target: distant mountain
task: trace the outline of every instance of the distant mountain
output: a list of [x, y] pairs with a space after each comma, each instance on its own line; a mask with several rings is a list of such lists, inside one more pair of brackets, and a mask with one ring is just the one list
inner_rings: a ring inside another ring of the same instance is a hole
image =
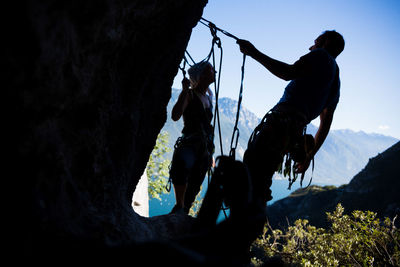
[[[313, 185], [325, 185], [330, 184], [339, 185], [348, 183], [352, 177], [358, 173], [367, 163], [368, 159], [383, 151], [399, 140], [391, 137], [375, 134], [367, 134], [363, 132], [356, 132], [349, 130], [337, 130], [330, 132], [324, 144], [318, 153], [315, 159], [315, 169], [313, 175]], [[219, 107], [223, 147], [223, 151], [226, 156], [229, 152], [233, 128], [236, 119], [237, 101], [224, 97], [219, 99]], [[237, 159], [241, 160], [247, 145], [250, 136], [253, 130], [261, 120], [253, 113], [242, 106], [238, 125], [240, 133], [238, 146], [236, 152]], [[176, 122], [171, 120], [171, 111], [179, 96], [180, 90], [173, 89], [167, 110], [167, 120], [162, 131], [166, 131], [170, 134], [169, 145], [172, 149], [176, 140], [181, 134], [183, 126], [182, 119]], [[294, 184], [291, 191], [287, 190], [288, 184], [287, 180], [275, 175], [271, 188], [273, 199], [268, 205], [287, 196], [292, 192], [301, 186], [297, 183]], [[172, 193], [162, 195], [162, 201], [155, 199], [150, 200], [150, 216], [158, 215], [168, 213], [173, 207], [175, 201]], [[221, 155], [218, 135], [216, 131], [215, 146], [215, 156]], [[307, 131], [315, 135], [317, 129], [314, 125], [309, 125]], [[305, 180], [307, 183], [311, 175], [311, 171], [308, 171]], [[203, 184], [203, 192], [207, 187], [207, 178]], [[172, 158], [172, 150], [167, 157]]]
[[[238, 102], [229, 98], [219, 98], [219, 109], [223, 152], [225, 155], [229, 153], [233, 129], [236, 117], [237, 104]], [[240, 113], [238, 126], [240, 135], [237, 150], [237, 156], [239, 160], [241, 160], [247, 145], [248, 140], [253, 130], [258, 124], [260, 120], [256, 115], [242, 106]], [[170, 143], [172, 148], [177, 138], [181, 135], [181, 131], [183, 127], [183, 120], [181, 119], [177, 122], [172, 121], [170, 117], [171, 111], [173, 106], [176, 102], [180, 92], [180, 90], [173, 89], [170, 101], [167, 108], [168, 116], [167, 121], [162, 131], [167, 131], [170, 135]], [[216, 147], [215, 150], [215, 157], [221, 154], [219, 142], [220, 143], [217, 129], [216, 128], [214, 142]]]
[[[395, 138], [377, 134], [368, 134], [362, 131], [356, 132], [349, 130], [331, 130], [323, 145], [315, 157], [315, 180], [323, 184], [329, 184], [338, 185], [345, 184], [365, 166], [370, 158], [383, 151], [399, 140]], [[309, 124], [308, 131], [314, 135], [317, 130], [315, 126]]]
[[[392, 137], [375, 134], [367, 134], [363, 132], [356, 132], [349, 130], [333, 130], [329, 134], [325, 142], [315, 158], [315, 169], [313, 175], [313, 182], [320, 184], [329, 184], [338, 185], [346, 183], [366, 165], [368, 159], [383, 151], [392, 145], [398, 140]], [[236, 116], [237, 105], [237, 101], [229, 98], [219, 98], [219, 107], [222, 137], [223, 150], [224, 154], [229, 154], [233, 128]], [[237, 158], [241, 160], [247, 145], [248, 140], [253, 130], [261, 120], [253, 113], [242, 106], [238, 125], [240, 134], [237, 150]], [[176, 139], [181, 135], [181, 131], [183, 124], [182, 119], [174, 123], [170, 118], [171, 110], [179, 95], [180, 90], [173, 89], [171, 99], [168, 106], [168, 119], [162, 131], [166, 131], [170, 133], [170, 145], [172, 148]], [[218, 135], [216, 130], [215, 145], [216, 156], [221, 154]], [[315, 126], [310, 124], [306, 131], [314, 135], [317, 129]], [[306, 173], [306, 180], [311, 177], [311, 169]], [[281, 178], [275, 175], [275, 179], [281, 179]]]
[[349, 184], [340, 186], [339, 188], [332, 186], [312, 186], [307, 189], [298, 189], [287, 197], [276, 202], [266, 208], [270, 223], [274, 227], [283, 227], [287, 226], [287, 221], [291, 223], [300, 218], [309, 220], [312, 225], [319, 227], [325, 227], [327, 223], [325, 212], [334, 210], [337, 204], [341, 203], [345, 209], [346, 214], [354, 210], [369, 210], [377, 213], [379, 218], [388, 217], [393, 218], [396, 214], [400, 215], [400, 197], [399, 193], [400, 183], [400, 141], [384, 152], [369, 160], [365, 168], [352, 179]]
[[[334, 130], [329, 133], [327, 138], [315, 159], [315, 169], [313, 175], [313, 185], [338, 185], [345, 184], [365, 166], [370, 158], [375, 156], [392, 145], [398, 140], [391, 137], [375, 134], [367, 134], [363, 132], [356, 132], [349, 130]], [[223, 151], [225, 155], [229, 153], [230, 145], [237, 107], [237, 101], [229, 98], [219, 98], [219, 105], [220, 118], [222, 135]], [[240, 113], [239, 125], [240, 136], [236, 153], [237, 159], [241, 160], [247, 145], [248, 140], [253, 130], [258, 124], [260, 120], [254, 113], [242, 106]], [[180, 136], [183, 125], [182, 119], [177, 122], [173, 122], [170, 117], [172, 108], [176, 102], [181, 90], [173, 89], [170, 101], [167, 108], [167, 120], [162, 130], [170, 133], [169, 144], [172, 149], [176, 140]], [[293, 184], [292, 191], [287, 190], [288, 181], [275, 174], [271, 189], [272, 191], [273, 200], [270, 204], [287, 196], [299, 187], [298, 183]], [[169, 194], [164, 194], [161, 202], [155, 199], [150, 201], [150, 216], [168, 213], [171, 209], [174, 203], [174, 197], [172, 192]], [[218, 135], [216, 131], [215, 146], [215, 156], [221, 155]], [[317, 129], [314, 125], [309, 125], [307, 131], [315, 135]], [[310, 179], [311, 173], [311, 169], [306, 173], [305, 183]], [[207, 180], [203, 184], [203, 191], [207, 186]], [[167, 157], [172, 158], [172, 151]]]

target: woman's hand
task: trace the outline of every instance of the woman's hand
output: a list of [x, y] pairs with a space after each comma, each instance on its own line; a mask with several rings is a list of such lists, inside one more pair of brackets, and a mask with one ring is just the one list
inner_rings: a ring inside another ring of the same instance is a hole
[[185, 91], [189, 90], [190, 86], [190, 83], [189, 78], [188, 80], [185, 76], [182, 81], [182, 90]]
[[185, 76], [182, 81], [182, 90], [179, 96], [177, 101], [173, 107], [171, 114], [171, 118], [175, 121], [179, 120], [186, 108], [188, 104], [189, 100], [189, 94], [188, 94], [190, 87], [190, 82]]

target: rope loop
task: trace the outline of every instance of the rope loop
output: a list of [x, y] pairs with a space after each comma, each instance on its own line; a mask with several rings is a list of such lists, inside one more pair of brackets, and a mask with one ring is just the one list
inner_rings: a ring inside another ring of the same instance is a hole
[[235, 153], [240, 135], [238, 125], [240, 114], [241, 105], [243, 93], [243, 86], [244, 78], [245, 64], [246, 56], [247, 55], [243, 54], [243, 60], [241, 70], [241, 81], [239, 93], [238, 104], [237, 108], [236, 117], [233, 133], [232, 132], [231, 145], [230, 156], [234, 158], [235, 158]]
[[[236, 40], [239, 40], [239, 38], [228, 32], [220, 28], [216, 27], [216, 25], [210, 21], [202, 17], [199, 22], [206, 26], [210, 28], [210, 30], [213, 29], [212, 31], [219, 31], [226, 35], [227, 36]], [[207, 22], [208, 24], [208, 25], [206, 24]], [[213, 32], [212, 33], [213, 35]]]
[[218, 47], [219, 48], [223, 47], [222, 46], [221, 39], [219, 37], [215, 36], [213, 39], [213, 43], [215, 43]]
[[182, 68], [179, 64], [179, 69], [182, 71], [183, 77], [186, 77], [186, 72], [185, 68], [186, 64], [187, 61], [185, 55], [184, 57], [183, 64]]

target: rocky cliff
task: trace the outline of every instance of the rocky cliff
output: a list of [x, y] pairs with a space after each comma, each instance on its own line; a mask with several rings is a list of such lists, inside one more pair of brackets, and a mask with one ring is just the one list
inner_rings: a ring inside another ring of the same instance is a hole
[[[171, 93], [171, 86], [192, 31], [200, 17], [207, 0], [134, 0], [130, 1], [98, 0], [89, 1], [25, 1], [6, 5], [3, 10], [7, 12], [4, 36], [8, 36], [3, 60], [7, 67], [6, 76], [6, 87], [17, 100], [17, 106], [13, 107], [13, 122], [17, 124], [11, 135], [16, 142], [12, 149], [17, 152], [18, 167], [13, 169], [13, 196], [11, 200], [16, 204], [12, 218], [21, 223], [15, 234], [25, 240], [19, 243], [31, 252], [31, 256], [41, 260], [63, 251], [67, 254], [67, 244], [83, 244], [87, 242], [101, 246], [120, 246], [173, 235], [182, 230], [161, 226], [172, 219], [162, 218], [150, 220], [135, 213], [131, 206], [132, 195], [143, 171], [158, 134], [166, 119], [166, 109]], [[76, 251], [89, 254], [88, 246]]]
[[396, 216], [400, 214], [400, 197], [398, 191], [400, 187], [399, 173], [400, 171], [400, 142], [397, 143], [385, 151], [370, 159], [366, 167], [352, 179], [349, 184], [338, 187], [332, 186], [311, 186], [307, 189], [299, 189], [293, 193], [288, 197], [278, 201], [268, 207], [267, 211], [269, 220], [273, 227], [287, 227], [287, 220], [291, 223], [300, 218], [309, 220], [311, 224], [320, 227], [327, 227], [326, 215], [325, 212], [334, 210], [337, 204], [341, 203], [345, 209], [346, 214], [354, 210], [369, 210], [377, 213], [379, 218], [388, 217], [392, 219]]

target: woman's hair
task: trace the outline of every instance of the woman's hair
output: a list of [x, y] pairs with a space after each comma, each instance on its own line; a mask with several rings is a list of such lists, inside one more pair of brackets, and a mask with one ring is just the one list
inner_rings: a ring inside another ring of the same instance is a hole
[[320, 37], [322, 42], [324, 42], [328, 39], [327, 45], [325, 48], [332, 56], [336, 57], [344, 50], [345, 42], [343, 36], [334, 30], [330, 31], [326, 31], [322, 33]]
[[206, 61], [202, 61], [202, 62], [197, 63], [190, 67], [188, 71], [189, 77], [191, 84], [192, 88], [196, 87], [198, 83], [205, 68], [209, 65], [211, 66], [211, 64], [210, 63]]

